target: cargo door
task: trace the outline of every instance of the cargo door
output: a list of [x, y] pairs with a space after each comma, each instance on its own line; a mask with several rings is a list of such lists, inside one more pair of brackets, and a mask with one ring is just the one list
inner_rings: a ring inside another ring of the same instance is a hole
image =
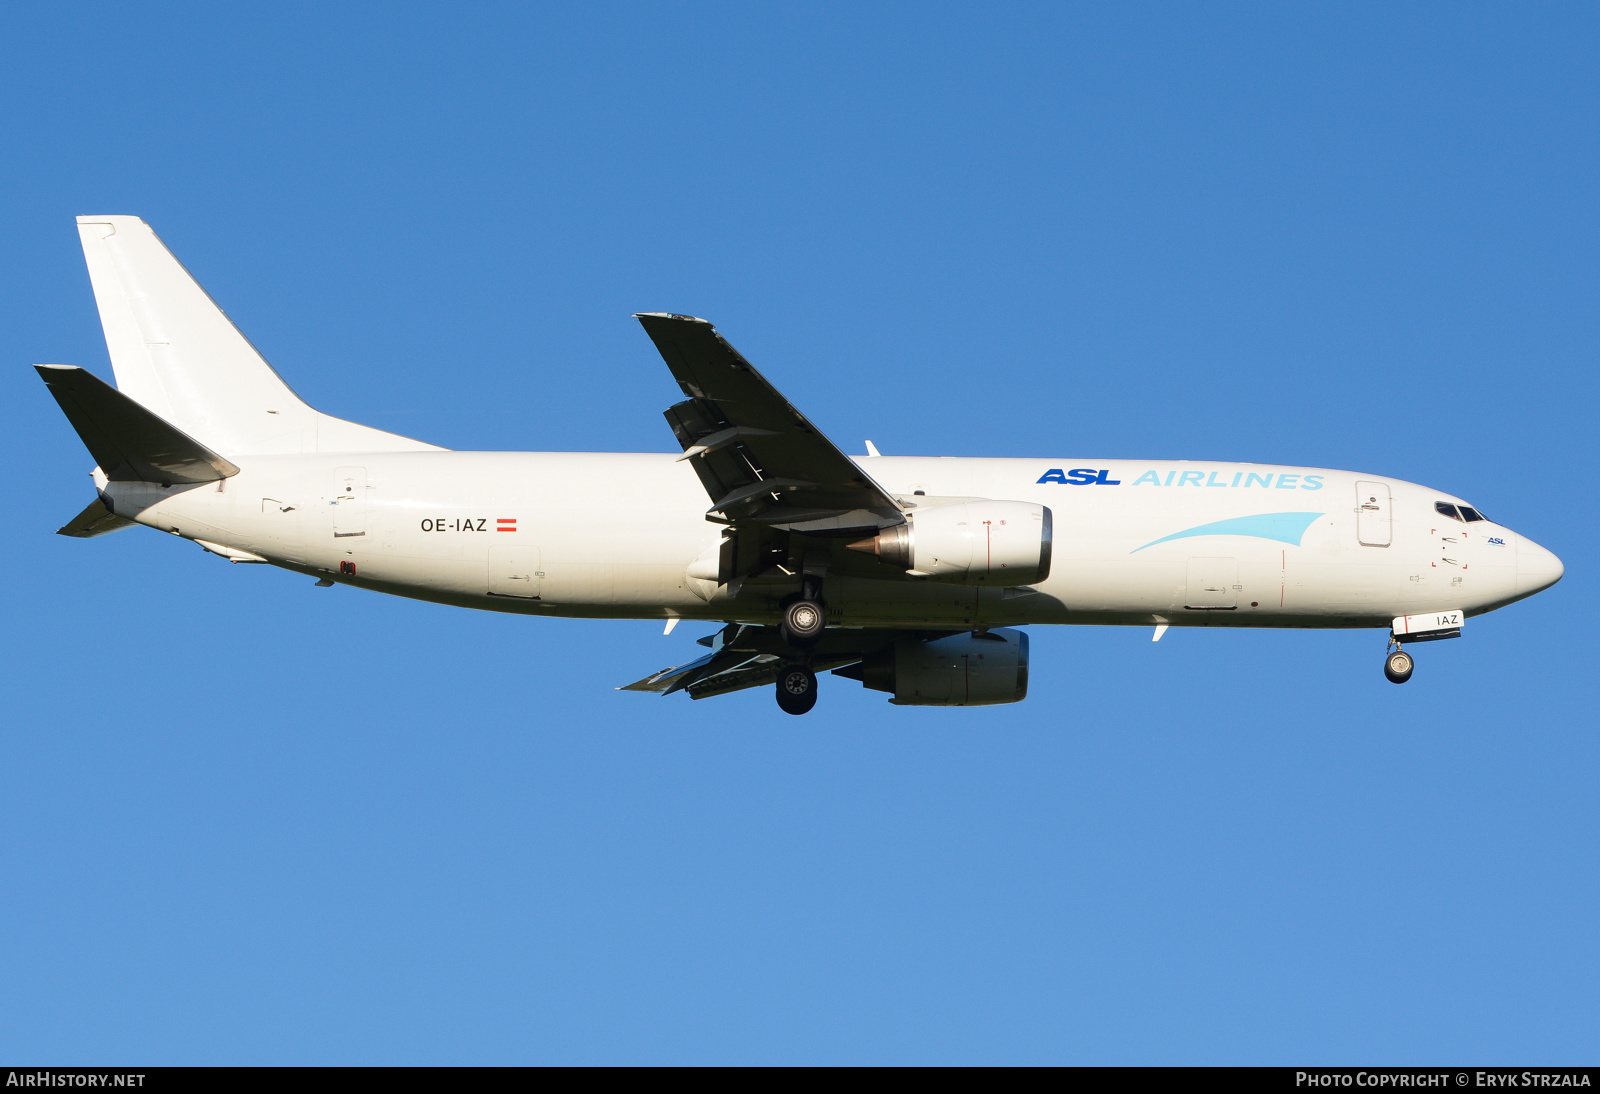
[[367, 528], [366, 472], [363, 467], [344, 467], [336, 469], [333, 503], [333, 534], [335, 538], [343, 538], [365, 536]]
[[1392, 540], [1391, 504], [1389, 487], [1385, 483], [1370, 481], [1357, 482], [1357, 523], [1358, 541], [1362, 546], [1379, 547], [1389, 547]]
[[1188, 562], [1185, 608], [1205, 610], [1228, 610], [1236, 608], [1239, 588], [1237, 559], [1232, 558], [1190, 558]]
[[492, 596], [539, 600], [541, 591], [540, 550], [536, 547], [514, 545], [497, 545], [489, 548], [488, 594]]

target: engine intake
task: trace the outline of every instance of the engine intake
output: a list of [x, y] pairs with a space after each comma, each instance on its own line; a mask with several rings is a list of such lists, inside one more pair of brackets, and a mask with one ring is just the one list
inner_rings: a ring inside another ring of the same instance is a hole
[[1028, 634], [1010, 628], [950, 636], [928, 642], [904, 637], [858, 664], [835, 670], [835, 675], [860, 680], [866, 688], [893, 693], [892, 703], [900, 705], [955, 706], [1000, 705], [1024, 700], [1028, 687]]
[[949, 583], [1002, 586], [1019, 586], [1045, 580], [1050, 572], [1052, 545], [1052, 510], [1042, 505], [1011, 501], [978, 501], [939, 506], [910, 513], [905, 523], [881, 531], [878, 535], [849, 544], [850, 549], [871, 555], [914, 574]]

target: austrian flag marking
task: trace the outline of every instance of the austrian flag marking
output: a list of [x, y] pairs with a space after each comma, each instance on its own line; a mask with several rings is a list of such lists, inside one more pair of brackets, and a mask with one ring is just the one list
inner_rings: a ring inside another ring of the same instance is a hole
[[450, 532], [460, 532], [477, 533], [489, 531], [517, 532], [517, 518], [497, 518], [495, 529], [488, 528], [489, 518], [479, 517], [467, 517], [455, 518], [439, 517], [421, 519], [420, 526], [422, 531], [439, 533]]

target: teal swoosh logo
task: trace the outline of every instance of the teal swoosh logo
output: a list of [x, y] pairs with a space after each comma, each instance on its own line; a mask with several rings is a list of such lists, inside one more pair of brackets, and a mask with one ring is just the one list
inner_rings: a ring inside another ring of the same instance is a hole
[[1134, 553], [1164, 542], [1197, 536], [1230, 535], [1269, 539], [1298, 546], [1305, 532], [1314, 521], [1325, 514], [1305, 512], [1279, 512], [1227, 519], [1190, 528], [1150, 542], [1129, 553]]

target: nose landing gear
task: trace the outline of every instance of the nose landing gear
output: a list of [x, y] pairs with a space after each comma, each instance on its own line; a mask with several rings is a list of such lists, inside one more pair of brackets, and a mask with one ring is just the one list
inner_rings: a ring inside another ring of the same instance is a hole
[[1406, 642], [1428, 642], [1461, 638], [1465, 612], [1458, 609], [1394, 617], [1386, 650], [1385, 675], [1388, 680], [1397, 684], [1407, 682], [1415, 669], [1412, 657], [1401, 650], [1402, 636]]
[[1390, 649], [1386, 656], [1384, 667], [1384, 675], [1391, 683], [1400, 684], [1406, 682], [1412, 676], [1414, 669], [1414, 661], [1412, 657], [1401, 649], [1398, 644], [1391, 640]]

